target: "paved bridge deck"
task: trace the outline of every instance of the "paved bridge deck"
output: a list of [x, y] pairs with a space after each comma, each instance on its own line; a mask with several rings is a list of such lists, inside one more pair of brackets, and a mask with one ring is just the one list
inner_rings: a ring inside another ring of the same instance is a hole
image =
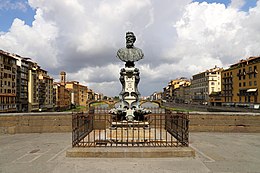
[[108, 172], [118, 173], [131, 172], [153, 173], [164, 172], [168, 173], [177, 172], [188, 173], [197, 172], [201, 173], [212, 172], [234, 172], [238, 173], [253, 172], [259, 172], [260, 168], [260, 133], [190, 133], [190, 145], [196, 152], [196, 158], [123, 158], [71, 158], [65, 157], [66, 150], [71, 147], [71, 133], [28, 133], [26, 134], [4, 135], [0, 135], [0, 173], [44, 173], [48, 172], [59, 173], [76, 173], [89, 172], [93, 173]]

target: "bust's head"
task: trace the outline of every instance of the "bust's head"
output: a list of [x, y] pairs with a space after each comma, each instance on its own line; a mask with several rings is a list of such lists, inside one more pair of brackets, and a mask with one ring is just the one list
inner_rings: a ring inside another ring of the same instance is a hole
[[129, 48], [133, 48], [134, 44], [134, 43], [136, 40], [136, 38], [133, 32], [127, 32], [126, 35], [126, 47]]

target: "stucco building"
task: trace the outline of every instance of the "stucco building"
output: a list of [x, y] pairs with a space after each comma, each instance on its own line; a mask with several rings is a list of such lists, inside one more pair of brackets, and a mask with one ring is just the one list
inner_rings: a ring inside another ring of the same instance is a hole
[[38, 87], [39, 91], [39, 110], [41, 111], [52, 110], [54, 108], [53, 95], [53, 78], [48, 75], [47, 71], [40, 68], [38, 68], [39, 83]]
[[192, 76], [191, 85], [191, 89], [192, 101], [193, 103], [202, 104], [208, 104], [210, 100], [210, 99], [209, 95], [221, 91], [221, 73], [223, 70], [224, 69], [216, 66], [213, 68], [200, 73], [196, 74]]
[[[190, 80], [184, 77], [180, 77], [182, 78], [179, 78], [172, 80], [168, 83], [168, 86], [163, 89], [163, 93], [162, 95], [163, 99], [169, 102], [178, 102], [180, 100], [184, 100], [184, 93], [178, 96], [176, 95], [179, 94], [179, 90], [180, 90], [179, 88], [183, 86], [184, 87], [185, 85], [185, 87], [190, 85]], [[187, 88], [182, 88], [182, 90], [186, 89]]]
[[250, 107], [259, 106], [260, 102], [260, 96], [259, 92], [260, 88], [260, 77], [259, 73], [260, 67], [260, 57], [251, 57], [245, 60], [240, 60], [239, 62], [232, 65], [227, 69], [223, 71], [222, 76], [222, 94], [221, 92], [223, 105], [231, 106]]
[[17, 70], [16, 61], [17, 61], [14, 55], [4, 51], [0, 50], [0, 112], [15, 112], [17, 108], [16, 107], [16, 90], [17, 80], [16, 82]]
[[38, 71], [39, 66], [35, 62], [31, 62], [29, 63], [28, 80], [28, 111], [30, 112], [39, 111], [39, 92], [38, 88], [39, 84], [39, 75], [37, 71]]
[[16, 95], [17, 111], [20, 112], [28, 112], [28, 94], [29, 90], [28, 89], [29, 71], [29, 64], [32, 63], [28, 60], [31, 58], [26, 58], [18, 56], [16, 57], [17, 61], [17, 97]]

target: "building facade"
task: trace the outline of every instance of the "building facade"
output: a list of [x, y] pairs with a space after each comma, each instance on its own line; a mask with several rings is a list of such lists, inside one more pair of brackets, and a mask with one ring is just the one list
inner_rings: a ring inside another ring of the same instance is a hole
[[150, 94], [149, 100], [153, 101], [154, 100], [161, 100], [162, 98], [162, 94], [163, 96], [162, 92], [154, 92], [151, 96]]
[[230, 66], [230, 68], [223, 71], [222, 78], [222, 99], [223, 105], [229, 106], [250, 107], [259, 106], [260, 102], [260, 97], [259, 93], [260, 85], [260, 76], [258, 70], [259, 72], [260, 66], [260, 57], [251, 57], [245, 60], [241, 60], [237, 63]]
[[191, 89], [192, 101], [193, 103], [202, 104], [208, 104], [210, 100], [210, 99], [209, 95], [221, 91], [221, 73], [223, 70], [223, 68], [215, 67], [213, 68], [200, 73], [196, 74], [192, 76], [191, 85]]
[[78, 88], [79, 86], [79, 105], [82, 106], [86, 106], [86, 105], [88, 98], [88, 87], [83, 85], [79, 85]]
[[16, 79], [17, 73], [16, 58], [14, 58], [15, 56], [11, 54], [4, 51], [0, 50], [0, 112], [16, 112], [16, 87], [17, 83]]
[[17, 98], [16, 96], [17, 110], [19, 112], [28, 112], [28, 89], [29, 71], [29, 58], [18, 57], [18, 56], [16, 57], [17, 61]]
[[[55, 84], [56, 96], [56, 103], [57, 103], [59, 107], [66, 107], [68, 103], [72, 105], [73, 106], [87, 106], [87, 101], [97, 99], [97, 100], [100, 99], [100, 94], [96, 94], [90, 89], [86, 86], [79, 84], [79, 82], [75, 81], [66, 81], [66, 72], [62, 71], [60, 74], [60, 82]], [[65, 99], [65, 102], [63, 102], [61, 98]], [[70, 102], [67, 101], [68, 98], [70, 98]], [[66, 95], [70, 94], [69, 95], [69, 96]]]
[[59, 111], [70, 109], [71, 103], [71, 99], [70, 97], [71, 95], [69, 90], [64, 87], [66, 86], [60, 83], [54, 83], [54, 88], [55, 94], [54, 98], [55, 102], [55, 109]]
[[[185, 87], [190, 85], [190, 80], [184, 77], [180, 77], [182, 78], [179, 78], [172, 80], [168, 83], [168, 86], [163, 89], [163, 93], [162, 94], [163, 100], [166, 100], [168, 102], [178, 102], [180, 100], [184, 100], [184, 93], [180, 96], [177, 95], [181, 93], [180, 92], [180, 87], [185, 86]], [[181, 90], [182, 91], [185, 89], [183, 88]]]
[[38, 90], [39, 84], [39, 76], [38, 72], [39, 66], [34, 62], [29, 62], [28, 79], [28, 111], [31, 112], [39, 111], [39, 88]]
[[40, 68], [38, 68], [39, 83], [38, 87], [39, 91], [39, 110], [42, 111], [52, 110], [54, 108], [53, 95], [53, 78], [48, 75], [47, 71], [44, 70]]
[[188, 82], [184, 84], [180, 86], [178, 86], [180, 87], [176, 89], [174, 93], [175, 97], [175, 102], [178, 103], [182, 103], [189, 104], [191, 102], [190, 87], [191, 83]]

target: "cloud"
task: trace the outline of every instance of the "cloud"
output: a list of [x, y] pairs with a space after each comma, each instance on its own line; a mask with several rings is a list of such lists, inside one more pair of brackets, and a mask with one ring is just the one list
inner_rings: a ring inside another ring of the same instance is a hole
[[[186, 8], [181, 19], [174, 24], [178, 35], [176, 46], [167, 53], [173, 57], [187, 57], [187, 62], [198, 67], [201, 65], [208, 68], [214, 65], [226, 66], [230, 64], [235, 63], [238, 59], [247, 58], [251, 56], [259, 55], [260, 49], [259, 50], [260, 43], [254, 40], [260, 36], [258, 30], [260, 22], [255, 20], [257, 15], [259, 18], [259, 2], [257, 7], [251, 9], [248, 13], [239, 11], [233, 8], [227, 8], [222, 4], [217, 4], [215, 3], [211, 4], [205, 3], [192, 3], [186, 6]], [[184, 60], [184, 58], [179, 59]]]
[[23, 56], [30, 57], [37, 62], [53, 76], [58, 80], [60, 71], [66, 71], [68, 80], [76, 80], [83, 84], [87, 85], [94, 90], [111, 96], [118, 95], [121, 89], [121, 85], [118, 79], [120, 68], [124, 67], [124, 63], [115, 57], [118, 49], [125, 46], [125, 31], [133, 31], [137, 37], [136, 46], [142, 49], [145, 55], [144, 59], [135, 64], [140, 70], [141, 80], [139, 84], [139, 89], [142, 95], [148, 95], [155, 91], [161, 91], [168, 81], [177, 77], [185, 76], [189, 78], [194, 74], [215, 66], [226, 66], [249, 56], [259, 55], [260, 47], [258, 40], [260, 39], [259, 31], [260, 27], [259, 18], [260, 4], [246, 12], [240, 12], [234, 1], [227, 7], [222, 4], [197, 3], [190, 0], [166, 0], [162, 2], [154, 0], [108, 0], [99, 1], [83, 0], [30, 0], [29, 5], [37, 11], [32, 26], [28, 26], [21, 19], [15, 19], [8, 33], [0, 33], [0, 48]]
[[232, 8], [239, 9], [244, 6], [246, 2], [244, 1], [246, 0], [231, 0], [230, 8], [231, 7]]
[[28, 6], [28, 4], [20, 0], [14, 2], [10, 0], [0, 0], [0, 10], [20, 10], [24, 12], [27, 10]]

